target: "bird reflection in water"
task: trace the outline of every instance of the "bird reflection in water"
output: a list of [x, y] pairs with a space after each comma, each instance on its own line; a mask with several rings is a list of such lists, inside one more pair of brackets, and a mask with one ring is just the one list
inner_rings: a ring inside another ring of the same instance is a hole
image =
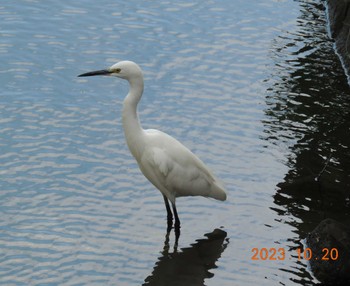
[[197, 241], [189, 247], [183, 248], [178, 251], [177, 246], [177, 239], [175, 242], [173, 252], [170, 252], [169, 237], [170, 232], [167, 232], [164, 243], [164, 247], [151, 275], [146, 278], [143, 285], [165, 285], [169, 286], [176, 285], [187, 286], [204, 285], [204, 280], [215, 276], [209, 270], [216, 268], [215, 262], [220, 258], [222, 253], [226, 248], [229, 242], [226, 237], [227, 233], [220, 229], [216, 229], [210, 233], [204, 234], [207, 238], [195, 240]]

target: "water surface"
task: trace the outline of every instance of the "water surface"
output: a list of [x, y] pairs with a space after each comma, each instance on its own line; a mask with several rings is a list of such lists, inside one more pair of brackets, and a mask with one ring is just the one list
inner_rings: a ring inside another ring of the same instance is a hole
[[[208, 1], [176, 2], [130, 1], [123, 3], [105, 0], [94, 3], [90, 1], [68, 2], [13, 1], [0, 5], [1, 30], [0, 47], [1, 66], [0, 125], [0, 285], [160, 285], [174, 281], [186, 285], [290, 285], [317, 285], [306, 261], [297, 259], [295, 248], [303, 247], [305, 235], [327, 216], [345, 223], [349, 220], [349, 98], [347, 82], [327, 34], [324, 7], [317, 1]], [[139, 108], [143, 127], [160, 129], [179, 139], [203, 160], [228, 187], [228, 201], [220, 202], [203, 198], [181, 198], [177, 201], [182, 227], [178, 245], [174, 244], [174, 234], [166, 235], [166, 214], [162, 197], [140, 173], [125, 144], [121, 123], [121, 104], [128, 88], [126, 82], [109, 78], [76, 78], [79, 73], [105, 68], [123, 59], [137, 61], [145, 72], [145, 93]], [[285, 260], [252, 260], [252, 248], [285, 248]], [[314, 193], [321, 188], [322, 198]]]

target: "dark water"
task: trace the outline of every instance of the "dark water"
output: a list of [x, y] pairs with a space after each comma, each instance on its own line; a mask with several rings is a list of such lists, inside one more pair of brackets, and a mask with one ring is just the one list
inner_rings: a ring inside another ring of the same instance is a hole
[[323, 5], [302, 3], [302, 12], [298, 20], [300, 27], [300, 34], [288, 33], [279, 36], [275, 42], [276, 46], [283, 43], [283, 48], [276, 49], [273, 57], [275, 61], [275, 70], [272, 74], [271, 79], [267, 81], [271, 86], [266, 97], [267, 107], [265, 111], [267, 117], [264, 121], [266, 135], [265, 139], [277, 146], [283, 145], [288, 147], [285, 162], [289, 169], [284, 178], [278, 185], [277, 192], [274, 196], [274, 202], [295, 218], [301, 219], [298, 232], [302, 237], [316, 225], [321, 217], [329, 217], [347, 223], [349, 218], [350, 164], [350, 141], [349, 132], [350, 106], [349, 88], [343, 75], [338, 59], [333, 52], [332, 44], [327, 37], [324, 18], [320, 13], [323, 9]]
[[[2, 87], [0, 94], [0, 285], [317, 285], [307, 262], [297, 257], [297, 249], [303, 247], [305, 236], [323, 219], [328, 217], [349, 224], [350, 155], [349, 116], [350, 93], [346, 78], [328, 36], [323, 3], [318, 1], [216, 1], [176, 2], [130, 1], [121, 3], [105, 0], [94, 3], [88, 1], [70, 2], [10, 1], [0, 4], [0, 82]], [[78, 79], [80, 73], [107, 67], [122, 59], [135, 60], [144, 69], [146, 89], [139, 109], [143, 127], [160, 129], [177, 138], [196, 153], [226, 184], [229, 198], [225, 203], [201, 198], [181, 198], [176, 202], [183, 225], [179, 242], [175, 243], [174, 234], [166, 235], [166, 214], [161, 195], [140, 173], [124, 142], [121, 120], [121, 103], [127, 91], [126, 83], [109, 78]], [[281, 260], [252, 260], [254, 249], [285, 249], [285, 258]]]

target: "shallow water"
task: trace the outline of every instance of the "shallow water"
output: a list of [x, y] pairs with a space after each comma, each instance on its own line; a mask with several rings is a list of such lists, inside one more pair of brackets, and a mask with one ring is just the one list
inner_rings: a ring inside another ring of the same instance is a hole
[[[331, 217], [345, 223], [349, 221], [349, 86], [327, 35], [324, 7], [317, 1], [222, 1], [172, 2], [130, 1], [123, 3], [105, 0], [94, 3], [90, 1], [69, 2], [15, 1], [0, 5], [1, 32], [0, 45], [1, 68], [0, 121], [0, 285], [165, 285], [303, 285], [317, 285], [306, 261], [297, 257], [295, 249], [303, 247], [305, 237], [324, 217]], [[203, 198], [179, 198], [177, 204], [182, 224], [179, 242], [175, 243], [173, 233], [166, 237], [166, 214], [162, 197], [140, 173], [125, 144], [121, 123], [121, 103], [128, 89], [126, 82], [109, 78], [77, 78], [77, 74], [107, 67], [122, 59], [134, 60], [144, 69], [145, 91], [139, 110], [143, 127], [161, 129], [180, 140], [202, 159], [228, 187], [228, 201], [220, 202]], [[252, 248], [284, 248], [287, 256], [282, 260], [252, 260]]]

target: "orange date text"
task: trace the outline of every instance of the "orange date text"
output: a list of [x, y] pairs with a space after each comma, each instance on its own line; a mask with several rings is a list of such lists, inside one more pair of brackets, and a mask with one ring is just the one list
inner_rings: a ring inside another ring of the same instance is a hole
[[[251, 260], [264, 261], [268, 260], [272, 261], [277, 260], [286, 260], [286, 252], [284, 248], [277, 248], [273, 247], [269, 248], [262, 247], [264, 248], [252, 248], [251, 252], [252, 252]], [[315, 260], [330, 261], [334, 261], [339, 258], [339, 254], [337, 248], [323, 248], [321, 256], [315, 256], [310, 248], [306, 248], [303, 250], [300, 248], [296, 248], [296, 255], [298, 260], [309, 260], [313, 259]]]

